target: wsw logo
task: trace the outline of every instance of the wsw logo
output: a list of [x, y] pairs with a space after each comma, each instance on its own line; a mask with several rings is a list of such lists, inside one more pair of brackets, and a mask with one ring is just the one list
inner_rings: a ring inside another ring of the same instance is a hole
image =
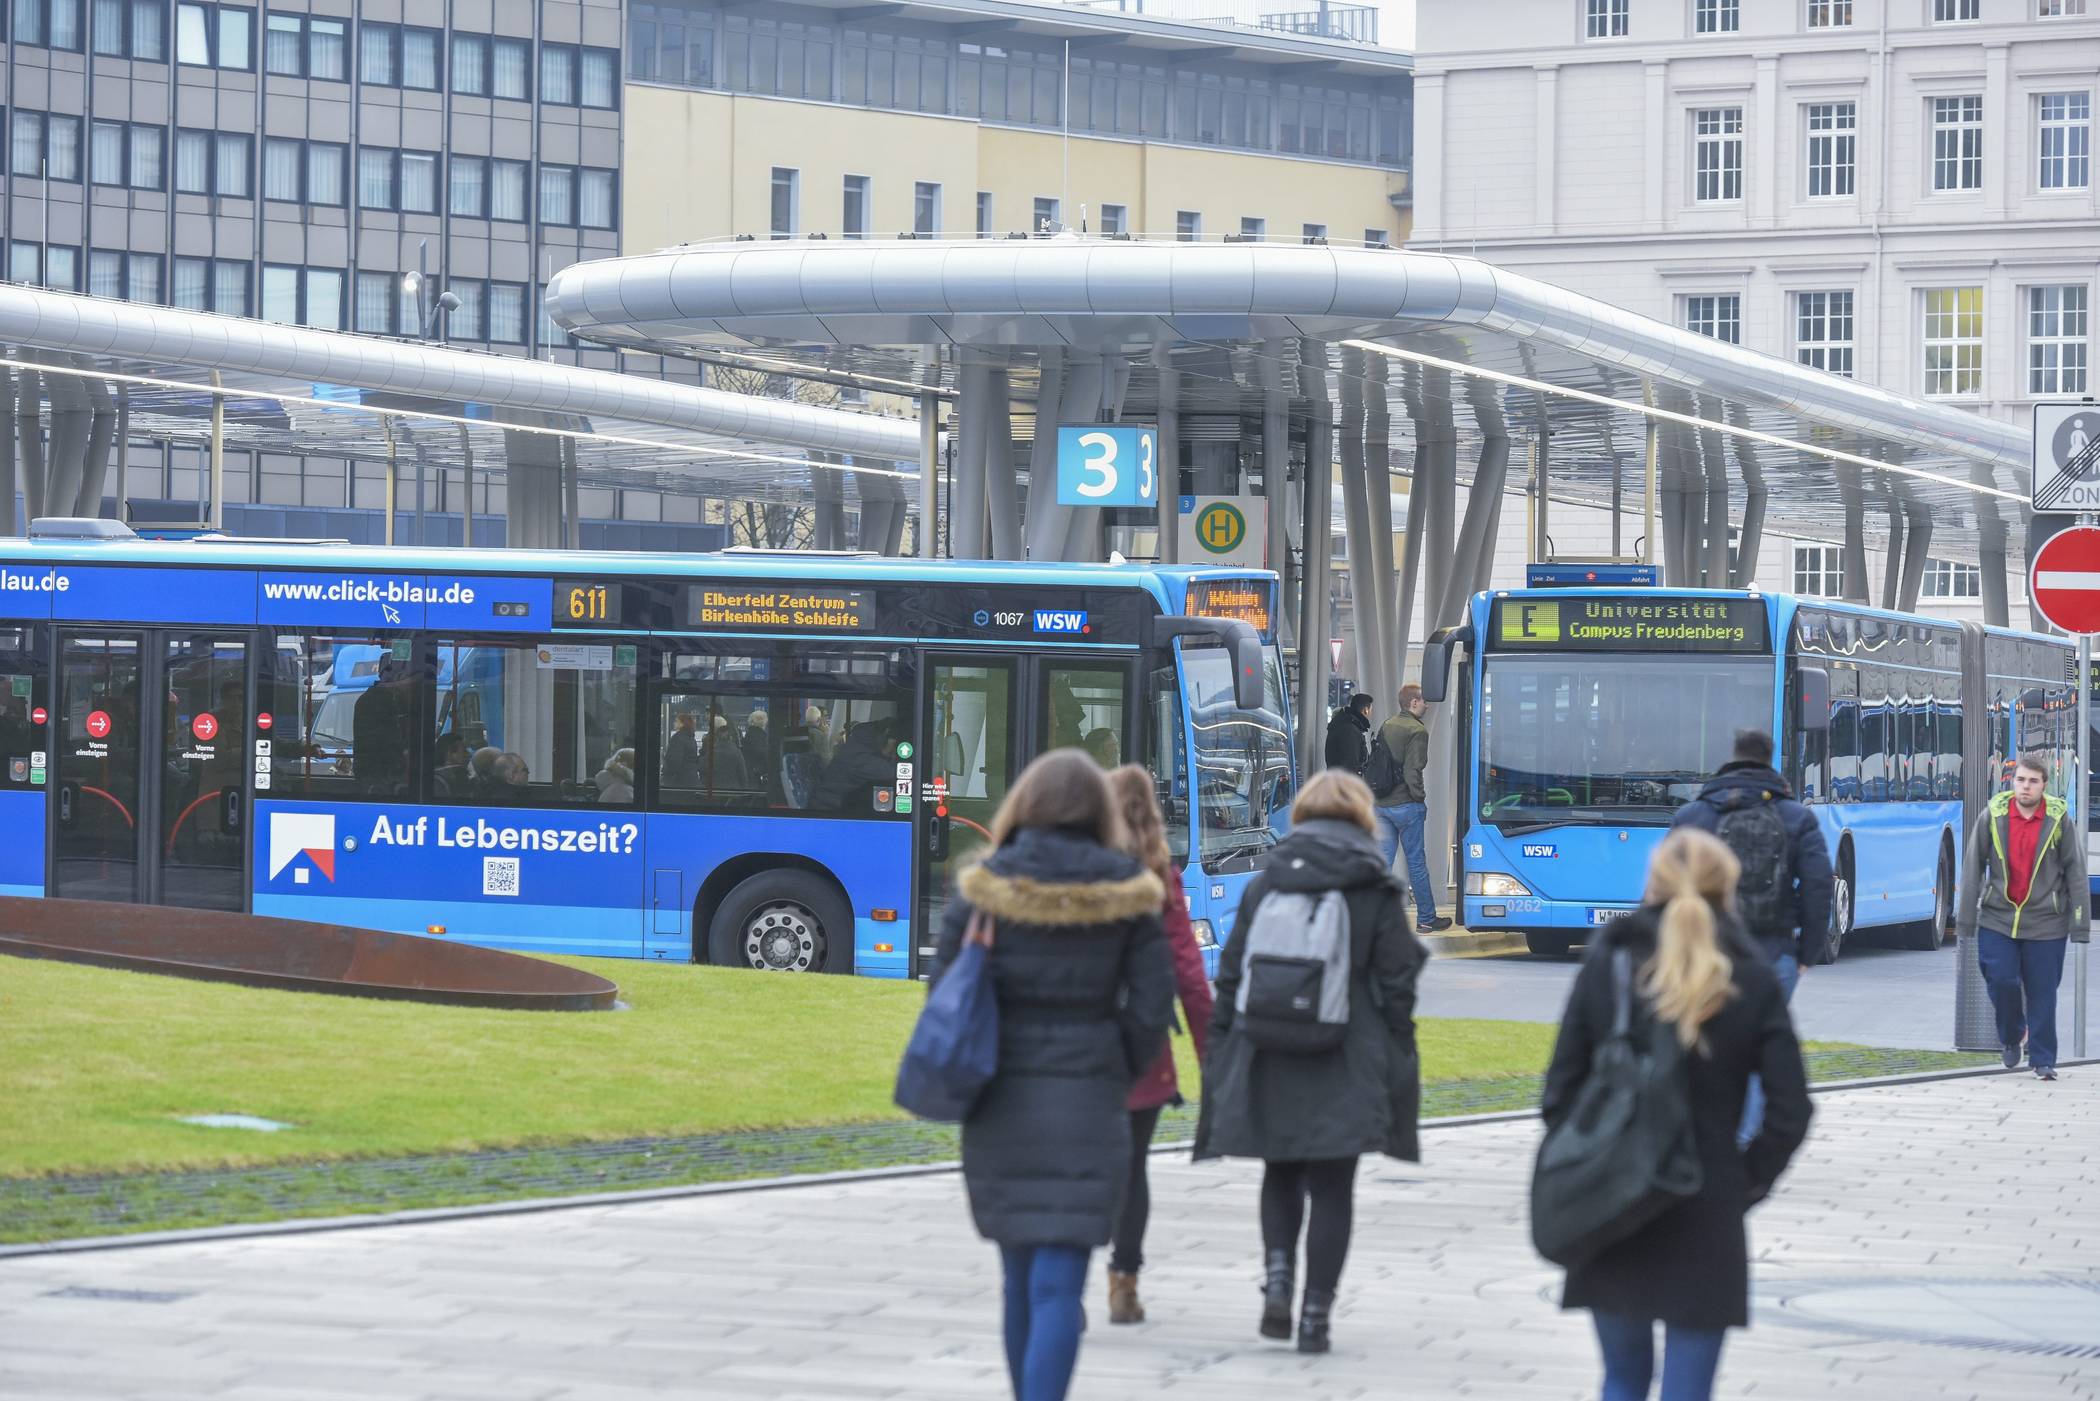
[[[268, 878], [274, 880], [290, 866], [296, 884], [309, 884], [311, 871], [317, 870], [332, 884], [335, 878], [335, 814], [273, 813], [270, 817]], [[302, 856], [307, 859], [304, 864], [296, 864]]]

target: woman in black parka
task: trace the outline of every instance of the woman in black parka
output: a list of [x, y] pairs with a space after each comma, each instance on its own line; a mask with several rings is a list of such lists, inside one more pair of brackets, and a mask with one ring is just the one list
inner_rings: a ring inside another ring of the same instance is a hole
[[[1301, 1227], [1306, 1229], [1306, 1284], [1297, 1340], [1300, 1352], [1328, 1351], [1332, 1305], [1350, 1238], [1357, 1159], [1379, 1151], [1406, 1161], [1418, 1161], [1419, 1074], [1412, 1017], [1417, 979], [1428, 953], [1411, 932], [1398, 883], [1378, 844], [1372, 794], [1360, 778], [1331, 768], [1310, 778], [1293, 806], [1291, 832], [1271, 850], [1265, 868], [1248, 886], [1218, 968], [1195, 1157], [1239, 1156], [1265, 1160], [1260, 1219], [1265, 1253], [1264, 1305], [1259, 1330], [1265, 1337], [1290, 1338], [1296, 1257]], [[1350, 926], [1348, 1020], [1342, 1045], [1329, 1051], [1305, 1053], [1258, 1049], [1237, 1016], [1249, 932], [1269, 891], [1343, 892]]]
[[1175, 985], [1161, 926], [1163, 886], [1141, 863], [1117, 849], [1119, 822], [1104, 773], [1082, 749], [1059, 749], [1039, 757], [1015, 780], [992, 823], [992, 854], [963, 871], [939, 932], [938, 970], [950, 966], [977, 912], [989, 917], [991, 970], [999, 1016], [998, 1071], [962, 1124], [963, 1175], [976, 1228], [1000, 1247], [1005, 1279], [1004, 1337], [1017, 1401], [1059, 1401], [1066, 1393], [1077, 1356], [1085, 1275], [1091, 1250], [1110, 1242], [1131, 1152], [1125, 1097], [1165, 1042]]
[[[1544, 1087], [1541, 1113], [1549, 1129], [1571, 1112], [1598, 1045], [1609, 1036], [1614, 1018], [1612, 953], [1623, 947], [1634, 955], [1636, 1019], [1655, 1017], [1674, 1024], [1688, 1063], [1689, 1098], [1704, 1184], [1696, 1195], [1670, 1208], [1633, 1235], [1568, 1271], [1562, 1307], [1591, 1309], [1605, 1364], [1604, 1401], [1640, 1401], [1652, 1381], [1654, 1323], [1667, 1327], [1662, 1395], [1670, 1401], [1697, 1401], [1710, 1395], [1726, 1328], [1748, 1324], [1748, 1253], [1743, 1219], [1749, 1207], [1765, 1197], [1802, 1141], [1812, 1112], [1801, 1057], [1778, 978], [1731, 911], [1739, 866], [1727, 846], [1702, 832], [1680, 827], [1665, 839], [1651, 862], [1642, 908], [1609, 924], [1591, 949], [1573, 987]], [[1740, 1151], [1735, 1140], [1750, 1075], [1761, 1075], [1768, 1102], [1759, 1135]]]

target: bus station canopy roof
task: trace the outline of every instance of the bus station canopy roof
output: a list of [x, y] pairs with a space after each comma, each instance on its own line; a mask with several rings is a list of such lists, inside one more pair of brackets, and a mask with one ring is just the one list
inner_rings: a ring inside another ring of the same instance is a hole
[[[1984, 532], [2019, 545], [2030, 451], [2026, 429], [1943, 404], [1922, 401], [1682, 330], [1469, 258], [1412, 250], [1272, 244], [1137, 241], [1066, 233], [1045, 238], [946, 242], [750, 241], [698, 244], [568, 267], [546, 291], [552, 319], [584, 339], [634, 349], [686, 355], [732, 348], [789, 368], [821, 366], [911, 384], [954, 373], [973, 354], [1006, 364], [1019, 397], [1028, 400], [1045, 352], [1116, 357], [1129, 371], [1122, 416], [1145, 423], [1157, 412], [1161, 366], [1172, 366], [1182, 437], [1236, 437], [1270, 390], [1290, 391], [1301, 414], [1304, 388], [1323, 380], [1337, 421], [1350, 376], [1389, 407], [1394, 457], [1410, 462], [1424, 425], [1448, 421], [1458, 436], [1461, 481], [1489, 435], [1545, 449], [1552, 497], [1602, 507], [1620, 490], [1638, 514], [1650, 421], [1726, 476], [1735, 520], [1753, 488], [1764, 492], [1766, 531], [1829, 540], [1843, 529], [1834, 486], [1857, 484], [1869, 504], [1934, 519], [1933, 554], [1974, 560]], [[1879, 510], [1867, 511], [1867, 532], [1880, 537]]]
[[0, 365], [18, 385], [27, 373], [40, 373], [52, 410], [123, 405], [128, 435], [205, 447], [210, 438], [213, 395], [224, 396], [223, 437], [229, 448], [385, 462], [391, 448], [400, 463], [459, 468], [471, 449], [477, 469], [503, 469], [507, 428], [574, 441], [580, 481], [591, 485], [652, 486], [738, 499], [808, 501], [812, 471], [916, 478], [920, 448], [916, 423], [777, 398], [431, 344], [313, 329], [6, 284], [0, 286]]

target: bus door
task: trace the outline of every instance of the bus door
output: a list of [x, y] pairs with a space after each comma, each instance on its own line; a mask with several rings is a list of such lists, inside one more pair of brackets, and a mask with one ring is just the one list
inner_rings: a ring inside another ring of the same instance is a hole
[[921, 722], [917, 753], [915, 911], [913, 976], [922, 976], [934, 955], [939, 926], [956, 872], [988, 852], [992, 820], [1012, 781], [1029, 759], [1051, 748], [1085, 747], [1107, 769], [1135, 756], [1133, 719], [1136, 694], [1132, 662], [1115, 654], [994, 657], [978, 654], [926, 654], [921, 665]]
[[53, 747], [51, 893], [56, 896], [239, 911], [245, 908], [247, 831], [259, 758], [250, 758], [250, 645], [243, 635], [149, 629], [113, 631], [63, 630], [59, 636]]

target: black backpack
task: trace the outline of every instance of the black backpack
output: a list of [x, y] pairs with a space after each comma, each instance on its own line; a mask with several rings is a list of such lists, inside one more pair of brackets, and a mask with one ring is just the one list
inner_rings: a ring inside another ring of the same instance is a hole
[[1374, 738], [1361, 775], [1376, 800], [1382, 803], [1401, 788], [1404, 777], [1400, 762], [1387, 745], [1382, 730]]
[[1767, 937], [1790, 933], [1796, 923], [1797, 910], [1789, 833], [1774, 803], [1768, 800], [1723, 812], [1717, 824], [1716, 833], [1735, 855], [1742, 869], [1736, 893], [1737, 910], [1753, 935]]

